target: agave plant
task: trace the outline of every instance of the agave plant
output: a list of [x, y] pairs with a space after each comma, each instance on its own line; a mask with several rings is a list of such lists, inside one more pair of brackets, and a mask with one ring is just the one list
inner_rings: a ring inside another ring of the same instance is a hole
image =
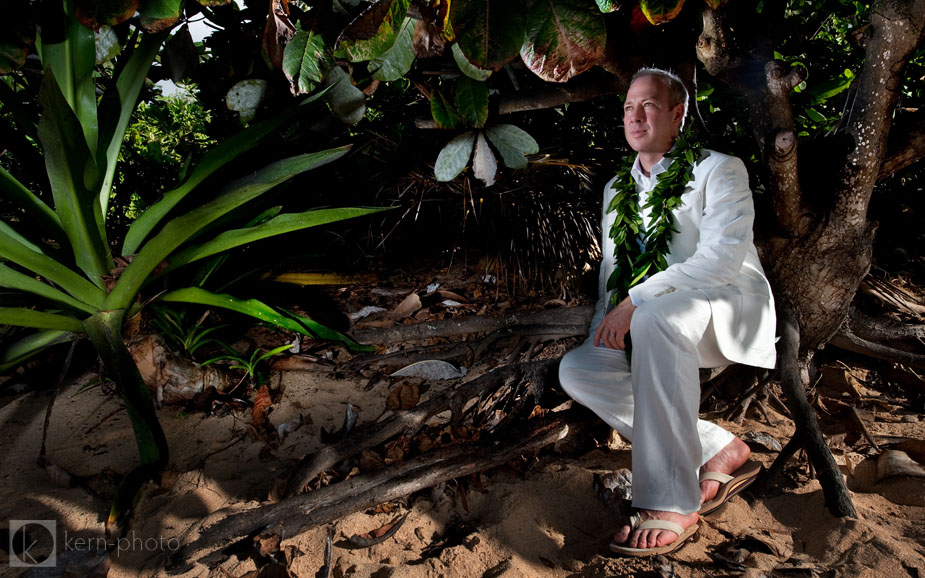
[[[122, 338], [123, 323], [140, 310], [139, 293], [165, 270], [176, 268], [264, 238], [375, 212], [382, 209], [352, 208], [314, 210], [295, 214], [264, 214], [263, 218], [238, 223], [235, 210], [291, 178], [340, 158], [349, 150], [346, 146], [279, 160], [241, 178], [227, 182], [215, 194], [214, 183], [220, 170], [280, 127], [309, 110], [313, 97], [277, 117], [252, 125], [208, 152], [179, 185], [135, 220], [127, 233], [119, 258], [112, 257], [105, 219], [120, 148], [145, 77], [169, 31], [135, 32], [124, 48], [110, 92], [97, 101], [94, 77], [95, 50], [94, 33], [79, 22], [74, 6], [66, 0], [62, 6], [60, 37], [37, 38], [44, 75], [40, 92], [41, 119], [37, 126], [22, 126], [23, 132], [36, 135], [42, 147], [53, 206], [0, 166], [0, 192], [19, 209], [22, 220], [0, 223], [0, 286], [30, 296], [30, 306], [0, 307], [0, 324], [30, 328], [30, 332], [0, 355], [0, 370], [9, 369], [52, 344], [86, 338], [92, 342], [131, 419], [141, 462], [120, 484], [107, 523], [107, 529], [127, 512], [142, 483], [156, 475], [168, 462], [168, 446], [149, 393]], [[200, 287], [174, 289], [158, 296], [159, 300], [203, 304], [231, 309], [300, 333], [352, 343], [349, 339], [304, 317], [293, 315], [256, 300], [211, 293]], [[175, 205], [192, 194], [204, 198], [197, 208], [176, 215]], [[38, 222], [39, 227], [22, 227], [23, 222]]]

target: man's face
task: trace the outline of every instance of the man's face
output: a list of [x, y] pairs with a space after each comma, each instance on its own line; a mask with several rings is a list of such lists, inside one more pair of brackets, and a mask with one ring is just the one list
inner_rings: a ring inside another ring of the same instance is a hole
[[679, 132], [684, 111], [683, 103], [671, 107], [669, 90], [665, 80], [656, 76], [642, 76], [634, 81], [629, 88], [624, 106], [624, 128], [626, 138], [632, 148], [639, 153], [662, 154], [670, 150]]

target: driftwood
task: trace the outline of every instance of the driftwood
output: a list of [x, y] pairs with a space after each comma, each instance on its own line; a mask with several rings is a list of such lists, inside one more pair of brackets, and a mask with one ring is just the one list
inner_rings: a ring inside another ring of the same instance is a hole
[[503, 330], [511, 334], [534, 335], [541, 334], [553, 337], [585, 334], [593, 314], [593, 306], [580, 306], [582, 307], [549, 309], [515, 313], [502, 317], [474, 316], [457, 319], [446, 319], [409, 325], [401, 325], [377, 329], [361, 330], [354, 333], [355, 340], [362, 344], [380, 344], [423, 340], [438, 337], [453, 337], [479, 333], [487, 333]]
[[540, 391], [545, 381], [544, 375], [556, 364], [556, 359], [537, 362], [504, 366], [465, 383], [458, 388], [447, 392], [409, 410], [397, 413], [385, 420], [358, 431], [354, 434], [304, 457], [286, 484], [284, 495], [290, 497], [299, 494], [313, 478], [340, 461], [359, 454], [364, 450], [384, 442], [399, 434], [413, 435], [434, 415], [452, 409], [457, 420], [463, 408], [471, 399], [496, 390], [508, 380], [523, 375], [523, 381], [535, 382], [536, 390]]
[[534, 452], [561, 439], [576, 425], [587, 418], [580, 413], [567, 412], [550, 417], [525, 421], [513, 431], [506, 432], [504, 436], [486, 437], [480, 442], [443, 448], [380, 472], [353, 477], [337, 484], [245, 512], [231, 513], [220, 511], [201, 521], [189, 531], [198, 530], [199, 534], [196, 539], [173, 552], [166, 563], [170, 573], [182, 573], [192, 568], [191, 560], [201, 554], [197, 561], [208, 566], [219, 563], [227, 556], [220, 550], [243, 538], [267, 530], [291, 536], [354, 512], [402, 497], [452, 479], [466, 476], [501, 465], [525, 453]]

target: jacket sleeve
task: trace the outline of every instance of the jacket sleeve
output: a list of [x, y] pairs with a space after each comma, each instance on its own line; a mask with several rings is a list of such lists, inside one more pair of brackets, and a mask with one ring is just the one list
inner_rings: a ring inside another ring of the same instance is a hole
[[699, 239], [694, 253], [683, 261], [672, 263], [664, 270], [655, 274], [629, 291], [632, 302], [638, 306], [649, 300], [674, 291], [717, 287], [732, 283], [739, 273], [753, 238], [754, 207], [745, 167], [741, 160], [730, 156], [712, 154], [718, 163], [709, 158], [702, 161], [704, 171], [695, 171], [695, 179], [691, 186], [703, 196], [703, 209], [699, 222]]

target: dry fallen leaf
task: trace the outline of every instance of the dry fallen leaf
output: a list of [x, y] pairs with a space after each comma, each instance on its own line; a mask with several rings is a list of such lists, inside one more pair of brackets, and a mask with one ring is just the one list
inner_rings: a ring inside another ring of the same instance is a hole
[[268, 386], [264, 385], [258, 390], [252, 409], [252, 418], [254, 423], [258, 426], [263, 425], [266, 421], [267, 413], [272, 404], [272, 402]]
[[417, 384], [401, 384], [400, 386], [391, 391], [386, 401], [386, 406], [389, 410], [394, 411], [410, 409], [416, 406], [420, 400], [420, 393]]
[[399, 320], [409, 316], [420, 309], [422, 305], [420, 298], [414, 291], [406, 297], [400, 304], [389, 313], [389, 317], [394, 320]]

